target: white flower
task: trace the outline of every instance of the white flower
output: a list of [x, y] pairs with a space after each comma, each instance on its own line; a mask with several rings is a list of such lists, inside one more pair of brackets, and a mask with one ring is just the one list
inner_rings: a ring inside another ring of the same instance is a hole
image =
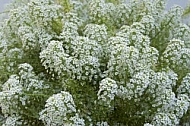
[[182, 94], [186, 94], [190, 99], [190, 90], [189, 92], [190, 86], [190, 73], [188, 73], [183, 79], [180, 85], [177, 90], [178, 95]]
[[20, 120], [22, 119], [17, 115], [12, 115], [14, 116], [8, 116], [5, 121], [5, 123], [1, 126], [14, 126], [21, 125], [24, 123]]
[[108, 35], [107, 31], [107, 27], [104, 25], [90, 24], [86, 25], [85, 28], [84, 35], [93, 40], [95, 40], [99, 42], [97, 43], [103, 44], [104, 44], [104, 43], [107, 39], [108, 36], [107, 33]]
[[97, 122], [96, 126], [109, 126], [107, 122], [102, 122], [104, 121], [100, 122]]
[[76, 114], [76, 115], [70, 118], [69, 120], [70, 120], [74, 123], [72, 124], [70, 125], [81, 126], [85, 126], [85, 122], [84, 119], [80, 118], [78, 114]]
[[99, 90], [97, 96], [98, 94], [98, 99], [102, 101], [104, 103], [110, 107], [111, 106], [111, 102], [113, 101], [115, 96], [117, 93], [118, 87], [116, 83], [117, 82], [109, 78], [107, 78], [103, 79], [100, 83]]
[[[49, 126], [54, 125], [54, 126], [59, 125], [63, 125], [69, 123], [69, 120], [72, 120], [74, 125], [75, 124], [78, 122], [76, 122], [75, 117], [71, 117], [73, 116], [71, 115], [76, 113], [75, 103], [74, 102], [71, 94], [67, 92], [63, 91], [61, 91], [61, 92], [50, 97], [48, 99], [46, 102], [45, 107], [39, 114], [40, 114], [40, 118], [39, 119], [43, 121], [45, 124]], [[76, 120], [80, 121], [78, 123], [81, 122], [81, 125], [83, 121], [79, 119]]]
[[172, 39], [168, 45], [166, 49], [163, 54], [162, 60], [166, 62], [167, 59], [169, 62], [169, 66], [176, 71], [183, 70], [181, 69], [185, 69], [189, 70], [190, 62], [189, 63], [190, 59], [189, 55], [190, 53], [190, 52], [189, 48], [185, 48], [185, 46], [184, 42], [178, 39]]
[[158, 113], [158, 115], [157, 113], [153, 119], [152, 123], [151, 124], [155, 125], [153, 126], [157, 126], [166, 125], [171, 126], [179, 124], [179, 121], [175, 115], [176, 114], [164, 113]]
[[145, 123], [144, 126], [153, 126], [153, 125], [149, 123]]

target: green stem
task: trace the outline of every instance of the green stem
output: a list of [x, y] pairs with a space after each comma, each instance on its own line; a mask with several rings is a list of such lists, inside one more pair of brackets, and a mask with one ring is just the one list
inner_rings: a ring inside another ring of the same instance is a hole
[[38, 93], [40, 94], [33, 94], [23, 93], [24, 95], [29, 96], [36, 97], [34, 96], [39, 96], [47, 98], [50, 96], [48, 95]]
[[2, 11], [4, 12], [0, 12], [0, 14], [9, 13], [11, 11]]

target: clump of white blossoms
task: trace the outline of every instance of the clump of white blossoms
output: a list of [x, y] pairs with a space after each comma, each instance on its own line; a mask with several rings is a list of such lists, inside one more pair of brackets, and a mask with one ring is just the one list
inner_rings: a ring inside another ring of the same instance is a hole
[[123, 126], [127, 125], [132, 126], [161, 126], [190, 125], [190, 27], [182, 22], [182, 17], [184, 10], [179, 6], [174, 6], [168, 11], [165, 10], [167, 0], [130, 0], [127, 2], [124, 0], [26, 0], [16, 0], [9, 6], [8, 17], [1, 21], [0, 32], [0, 113], [3, 117], [0, 121], [0, 125], [7, 126], [21, 126], [25, 125], [30, 126], [94, 126], [110, 126], [114, 125]]
[[84, 121], [78, 117], [74, 102], [72, 96], [72, 95], [67, 92], [62, 91], [61, 93], [55, 94], [53, 96], [49, 97], [46, 104], [45, 105], [46, 108], [40, 112], [40, 119], [43, 120], [44, 124], [48, 126], [52, 126], [65, 125], [84, 125]]

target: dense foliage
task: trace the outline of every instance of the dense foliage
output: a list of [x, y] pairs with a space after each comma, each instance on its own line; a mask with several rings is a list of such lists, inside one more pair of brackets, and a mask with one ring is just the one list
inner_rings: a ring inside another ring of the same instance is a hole
[[20, 126], [24, 125], [31, 126], [68, 126], [91, 126], [95, 125], [100, 126], [126, 125], [133, 126], [161, 126], [190, 125], [190, 27], [182, 22], [183, 9], [178, 6], [174, 6], [168, 11], [165, 10], [167, 0], [130, 0], [128, 3], [123, 0], [16, 0], [10, 7], [8, 19], [4, 20], [0, 30], [0, 107], [4, 120], [1, 122], [3, 126]]

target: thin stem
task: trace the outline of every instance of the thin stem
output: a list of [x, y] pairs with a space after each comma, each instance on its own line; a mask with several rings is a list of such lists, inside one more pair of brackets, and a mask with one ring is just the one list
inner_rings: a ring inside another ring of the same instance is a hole
[[4, 12], [0, 12], [0, 14], [9, 13], [11, 11], [2, 11]]
[[50, 97], [48, 95], [37, 93], [39, 94], [33, 94], [23, 93], [24, 95], [31, 96], [41, 96], [46, 98]]

